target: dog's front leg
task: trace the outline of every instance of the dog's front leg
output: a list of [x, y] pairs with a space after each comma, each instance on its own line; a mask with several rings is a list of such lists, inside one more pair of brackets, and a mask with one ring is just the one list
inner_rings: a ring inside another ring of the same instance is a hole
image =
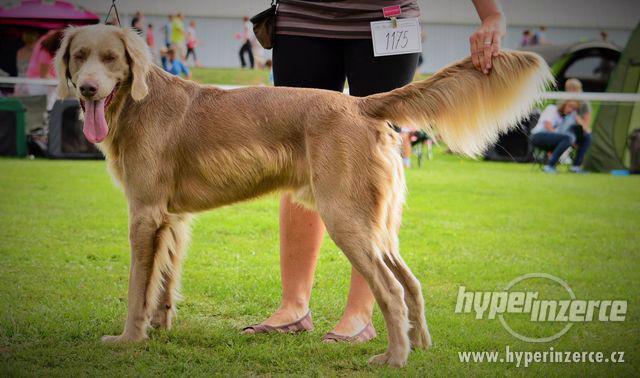
[[171, 213], [161, 229], [157, 234], [156, 240], [160, 242], [156, 249], [156, 254], [162, 254], [166, 252], [162, 245], [166, 245], [166, 251], [169, 257], [169, 260], [162, 270], [162, 280], [163, 286], [158, 297], [159, 299], [156, 307], [152, 314], [150, 324], [154, 327], [171, 329], [172, 319], [176, 313], [176, 301], [180, 296], [179, 292], [181, 269], [181, 261], [186, 251], [189, 238], [189, 222], [190, 216], [186, 214], [177, 215]]
[[157, 305], [158, 296], [162, 286], [162, 277], [161, 266], [163, 258], [157, 251], [160, 243], [157, 239], [157, 234], [165, 218], [164, 214], [158, 207], [139, 207], [130, 205], [130, 224], [129, 228], [131, 249], [131, 262], [128, 295], [128, 312], [124, 332], [117, 336], [105, 336], [101, 339], [106, 343], [117, 342], [133, 342], [147, 339], [146, 330], [151, 312]]

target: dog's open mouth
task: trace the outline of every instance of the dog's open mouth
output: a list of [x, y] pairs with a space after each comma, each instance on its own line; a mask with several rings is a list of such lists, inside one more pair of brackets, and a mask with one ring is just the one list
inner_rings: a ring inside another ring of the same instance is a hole
[[103, 99], [92, 101], [80, 100], [80, 104], [84, 112], [84, 123], [83, 132], [88, 141], [95, 144], [103, 141], [106, 137], [108, 133], [108, 127], [105, 116], [105, 111], [111, 102], [118, 88], [117, 84], [109, 95]]

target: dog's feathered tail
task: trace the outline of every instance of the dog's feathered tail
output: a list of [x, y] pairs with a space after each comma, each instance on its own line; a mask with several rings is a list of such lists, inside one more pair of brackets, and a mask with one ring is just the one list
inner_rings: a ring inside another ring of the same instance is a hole
[[506, 51], [493, 59], [493, 67], [489, 75], [485, 75], [474, 68], [469, 57], [443, 69], [427, 79], [389, 92], [366, 97], [361, 100], [361, 108], [364, 113], [374, 118], [387, 120], [400, 125], [413, 125], [429, 132], [437, 131], [440, 138], [452, 151], [474, 156], [483, 152], [487, 145], [496, 141], [500, 133], [516, 125], [519, 120], [528, 115], [535, 103], [539, 101], [543, 92], [554, 79], [545, 61], [535, 53]]

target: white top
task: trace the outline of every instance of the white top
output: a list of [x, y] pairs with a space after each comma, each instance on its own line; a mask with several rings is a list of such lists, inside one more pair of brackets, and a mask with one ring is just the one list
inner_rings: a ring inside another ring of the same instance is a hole
[[556, 105], [548, 105], [541, 114], [535, 127], [531, 130], [531, 134], [536, 134], [542, 132], [549, 132], [545, 127], [545, 122], [550, 122], [555, 130], [563, 121], [563, 117], [559, 113], [558, 109]]

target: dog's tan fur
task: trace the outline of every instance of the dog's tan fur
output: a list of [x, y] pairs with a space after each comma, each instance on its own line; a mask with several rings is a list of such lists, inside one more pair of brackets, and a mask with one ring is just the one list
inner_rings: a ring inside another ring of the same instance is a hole
[[245, 200], [276, 190], [291, 191], [301, 203], [318, 210], [333, 240], [368, 281], [387, 323], [389, 344], [386, 352], [373, 358], [372, 362], [403, 366], [411, 347], [426, 348], [430, 345], [420, 284], [399, 255], [398, 235], [405, 191], [398, 137], [386, 122], [420, 125], [437, 132], [451, 149], [474, 156], [526, 113], [551, 78], [547, 67], [536, 54], [508, 51], [495, 58], [492, 73], [487, 76], [475, 70], [468, 57], [427, 79], [387, 93], [358, 98], [328, 91], [310, 89], [255, 87], [227, 91], [174, 77], [152, 64], [143, 41], [132, 31], [108, 26], [92, 26], [68, 30], [56, 59], [61, 95], [67, 95], [69, 82], [79, 86], [85, 79], [99, 83], [99, 98], [106, 96], [118, 85], [115, 98], [105, 113], [110, 132], [100, 146], [107, 158], [109, 170], [123, 189], [129, 203], [130, 223], [131, 265], [126, 326], [122, 335], [103, 338], [108, 342], [145, 340], [148, 323], [169, 328], [174, 314], [181, 260], [187, 247], [189, 214]]

